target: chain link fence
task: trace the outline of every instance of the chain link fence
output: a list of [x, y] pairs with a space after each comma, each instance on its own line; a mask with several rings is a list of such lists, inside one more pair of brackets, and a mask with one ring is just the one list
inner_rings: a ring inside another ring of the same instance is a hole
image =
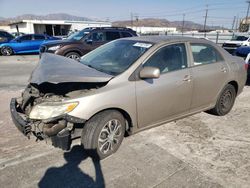
[[[240, 32], [234, 33], [222, 33], [216, 32], [214, 33], [165, 33], [165, 35], [170, 36], [177, 36], [190, 37], [203, 38], [205, 37], [210, 40], [216, 43], [217, 44], [221, 45], [226, 41], [231, 40], [233, 36], [237, 36], [241, 35], [245, 36], [249, 36], [249, 34], [247, 33], [238, 33]], [[153, 33], [149, 34], [145, 34], [148, 35], [161, 35], [163, 34], [156, 33]]]

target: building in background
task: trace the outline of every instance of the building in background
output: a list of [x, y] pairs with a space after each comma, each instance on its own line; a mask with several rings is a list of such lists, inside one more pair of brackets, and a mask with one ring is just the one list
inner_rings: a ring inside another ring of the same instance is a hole
[[0, 25], [0, 30], [4, 30], [5, 31], [10, 32], [10, 29], [9, 22], [1, 22]]
[[47, 34], [51, 36], [63, 36], [67, 35], [70, 31], [81, 30], [88, 27], [110, 27], [111, 23], [110, 22], [92, 21], [76, 21], [56, 20], [20, 20], [22, 21], [13, 22], [9, 24], [9, 32], [17, 32], [17, 30], [24, 33], [29, 34], [33, 33], [38, 34]]
[[240, 20], [240, 24], [239, 31], [242, 32], [249, 32], [250, 30], [250, 26], [249, 28], [250, 24], [250, 17], [247, 17], [247, 19], [245, 18]]

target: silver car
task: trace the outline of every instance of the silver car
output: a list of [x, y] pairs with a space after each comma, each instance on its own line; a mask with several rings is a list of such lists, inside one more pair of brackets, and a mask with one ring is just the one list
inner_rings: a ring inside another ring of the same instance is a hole
[[83, 146], [90, 154], [100, 159], [107, 157], [116, 151], [122, 142], [124, 135], [130, 135], [142, 130], [156, 126], [203, 111], [220, 116], [227, 114], [232, 109], [236, 96], [241, 93], [245, 84], [247, 72], [243, 60], [232, 56], [214, 43], [203, 39], [181, 37], [177, 38], [163, 36], [151, 37], [122, 38], [102, 46], [82, 57], [80, 63], [66, 58], [51, 54], [44, 54], [38, 66], [33, 72], [27, 87], [20, 98], [12, 99], [10, 106], [13, 121], [19, 130], [28, 137], [32, 134], [40, 140], [51, 139], [53, 146], [68, 150], [73, 139], [80, 138]]

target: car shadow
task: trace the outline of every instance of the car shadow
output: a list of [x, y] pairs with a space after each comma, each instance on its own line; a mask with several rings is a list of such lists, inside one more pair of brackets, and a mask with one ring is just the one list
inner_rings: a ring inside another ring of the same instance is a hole
[[48, 169], [47, 170], [42, 178], [38, 184], [38, 187], [43, 188], [57, 187], [64, 188], [73, 187], [71, 188], [90, 187], [98, 187], [103, 188], [105, 187], [105, 183], [99, 159], [93, 158], [91, 157], [95, 170], [95, 180], [87, 174], [82, 171], [79, 167], [78, 165], [84, 160], [91, 156], [87, 155], [87, 151], [82, 148], [84, 147], [77, 145], [79, 146], [73, 146], [71, 150], [69, 152], [65, 152], [64, 157], [67, 163], [60, 167], [52, 167]]

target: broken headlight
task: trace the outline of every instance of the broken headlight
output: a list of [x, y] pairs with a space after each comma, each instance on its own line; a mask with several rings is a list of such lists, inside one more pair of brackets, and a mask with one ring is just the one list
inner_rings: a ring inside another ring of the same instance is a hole
[[68, 113], [75, 109], [78, 104], [78, 102], [65, 103], [53, 102], [44, 102], [33, 107], [29, 115], [30, 120], [31, 119], [35, 119], [40, 120], [52, 118], [57, 117], [64, 114]]

